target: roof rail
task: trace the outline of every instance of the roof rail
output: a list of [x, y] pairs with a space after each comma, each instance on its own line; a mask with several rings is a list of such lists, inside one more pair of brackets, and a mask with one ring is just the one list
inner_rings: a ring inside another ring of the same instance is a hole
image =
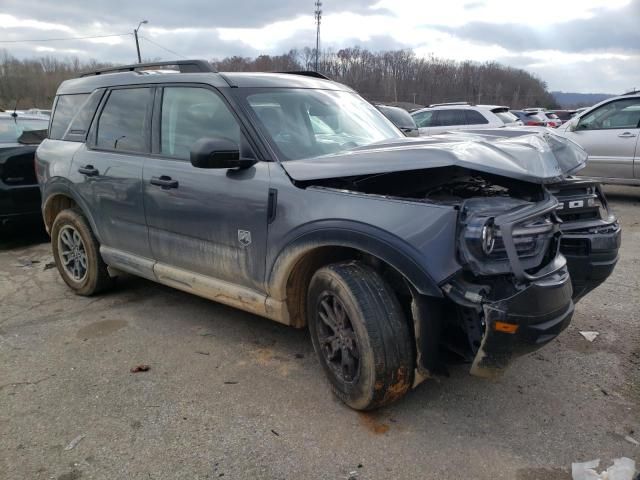
[[447, 106], [454, 105], [472, 105], [468, 102], [445, 102], [443, 103], [439, 103], [429, 104], [428, 107]]
[[623, 94], [622, 95], [622, 96], [631, 95], [640, 94], [640, 90], [634, 88], [632, 91], [627, 92]]
[[108, 73], [115, 73], [132, 72], [141, 69], [166, 66], [177, 66], [181, 74], [182, 73], [217, 73], [217, 71], [207, 62], [203, 60], [177, 60], [173, 61], [169, 61], [133, 64], [106, 68], [83, 72], [79, 76], [83, 77]]
[[306, 76], [316, 78], [328, 80], [332, 80], [330, 78], [318, 72], [314, 71], [286, 71], [282, 72], [276, 72], [278, 73], [282, 73], [289, 74]]

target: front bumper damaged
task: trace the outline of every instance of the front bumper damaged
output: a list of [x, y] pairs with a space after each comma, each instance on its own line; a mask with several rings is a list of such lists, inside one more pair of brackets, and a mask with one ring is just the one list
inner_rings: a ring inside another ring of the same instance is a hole
[[507, 271], [497, 274], [487, 271], [486, 267], [473, 265], [471, 269], [462, 270], [442, 286], [443, 293], [453, 302], [459, 327], [464, 331], [467, 342], [465, 358], [472, 361], [471, 374], [483, 377], [495, 377], [500, 375], [515, 357], [534, 351], [553, 339], [569, 325], [574, 311], [572, 284], [565, 257], [560, 253], [560, 231], [556, 222], [546, 247], [543, 267], [532, 267], [520, 257], [514, 242], [515, 232], [522, 228], [522, 224], [543, 215], [553, 215], [558, 203], [554, 198], [548, 198], [543, 202], [495, 216], [494, 220], [500, 229], [508, 261]]
[[472, 364], [471, 374], [483, 377], [495, 377], [501, 374], [513, 358], [533, 351], [552, 340], [569, 325], [574, 311], [574, 305], [571, 299], [572, 288], [568, 272], [564, 269], [546, 278], [533, 282], [517, 293], [507, 298], [483, 303], [482, 307], [485, 332]]

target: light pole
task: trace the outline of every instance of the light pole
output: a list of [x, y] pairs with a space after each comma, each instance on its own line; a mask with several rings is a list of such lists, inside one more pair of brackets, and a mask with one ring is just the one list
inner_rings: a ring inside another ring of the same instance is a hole
[[134, 29], [134, 34], [136, 45], [138, 61], [138, 63], [142, 63], [141, 60], [140, 48], [139, 45], [138, 32], [142, 24], [146, 24], [149, 22], [146, 20], [142, 20], [144, 21], [141, 21], [136, 29]]
[[320, 26], [322, 14], [322, 3], [320, 0], [316, 0], [314, 4], [316, 8], [314, 12], [315, 16], [316, 24], [316, 40], [315, 63], [315, 71], [318, 72], [319, 62], [319, 52], [320, 30]]

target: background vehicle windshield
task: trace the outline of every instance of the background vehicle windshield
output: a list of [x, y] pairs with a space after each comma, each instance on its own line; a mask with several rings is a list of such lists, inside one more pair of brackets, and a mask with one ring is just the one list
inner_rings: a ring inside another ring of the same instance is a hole
[[23, 120], [19, 119], [15, 120], [12, 118], [4, 118], [0, 120], [0, 143], [17, 143], [18, 139], [25, 131], [44, 130], [48, 129], [48, 121], [44, 119], [43, 120], [35, 119]]
[[256, 115], [262, 129], [278, 152], [282, 160], [292, 160], [312, 157], [341, 152], [357, 147], [371, 144], [393, 138], [404, 138], [403, 134], [382, 114], [358, 95], [350, 92], [306, 89], [262, 89], [246, 95], [246, 102]]

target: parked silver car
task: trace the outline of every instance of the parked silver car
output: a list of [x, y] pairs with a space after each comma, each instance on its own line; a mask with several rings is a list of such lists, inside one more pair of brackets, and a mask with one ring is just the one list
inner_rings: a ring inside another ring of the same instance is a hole
[[640, 133], [640, 93], [637, 92], [605, 100], [588, 109], [557, 129], [558, 133], [574, 141], [583, 147], [589, 155], [589, 159], [585, 168], [581, 171], [579, 175], [595, 178], [604, 183], [640, 185], [640, 146], [638, 140]]
[[509, 112], [509, 107], [505, 106], [485, 105], [473, 105], [463, 102], [435, 104], [411, 113], [412, 116], [418, 127], [420, 136], [427, 136], [455, 130], [482, 129], [490, 129], [507, 126], [521, 126], [522, 122], [514, 115]]

